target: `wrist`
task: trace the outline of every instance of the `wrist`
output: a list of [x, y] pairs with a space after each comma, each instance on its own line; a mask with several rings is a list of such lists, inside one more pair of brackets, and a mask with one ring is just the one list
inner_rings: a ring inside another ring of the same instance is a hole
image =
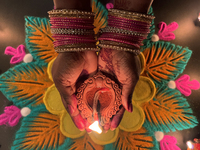
[[115, 0], [114, 4], [114, 8], [116, 9], [128, 11], [140, 13], [142, 13], [146, 14], [148, 11], [148, 10], [150, 7], [153, 1], [154, 0], [140, 0], [142, 1], [134, 0]]
[[54, 0], [54, 4], [56, 9], [73, 9], [85, 11], [90, 11], [91, 13], [90, 0], [80, 0], [82, 1], [78, 0], [70, 0], [72, 1], [66, 0]]

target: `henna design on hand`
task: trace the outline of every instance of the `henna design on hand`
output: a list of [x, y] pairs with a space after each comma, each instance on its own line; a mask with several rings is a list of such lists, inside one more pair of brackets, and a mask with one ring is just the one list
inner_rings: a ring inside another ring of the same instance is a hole
[[100, 57], [102, 60], [103, 61], [106, 63], [105, 69], [108, 70], [110, 71], [108, 72], [114, 72], [113, 64], [112, 61], [113, 57], [112, 54], [112, 50], [110, 49], [102, 49], [104, 50], [100, 53]]

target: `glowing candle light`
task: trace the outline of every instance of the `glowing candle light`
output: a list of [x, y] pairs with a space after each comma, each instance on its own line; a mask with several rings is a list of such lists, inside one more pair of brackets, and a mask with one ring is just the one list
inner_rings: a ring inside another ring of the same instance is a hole
[[90, 129], [100, 134], [102, 133], [102, 131], [99, 125], [99, 123], [100, 122], [96, 121], [94, 123], [89, 126], [89, 130]]
[[199, 12], [198, 20], [200, 21], [200, 14]]
[[188, 148], [187, 150], [192, 150], [193, 149], [193, 145], [191, 141], [189, 141], [185, 144], [187, 144]]

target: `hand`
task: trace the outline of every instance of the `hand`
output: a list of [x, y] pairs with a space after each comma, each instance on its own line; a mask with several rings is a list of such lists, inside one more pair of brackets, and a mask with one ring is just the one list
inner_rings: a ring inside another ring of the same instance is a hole
[[140, 63], [139, 58], [132, 53], [130, 52], [121, 51], [103, 48], [100, 52], [98, 59], [98, 66], [101, 71], [107, 74], [111, 75], [117, 79], [122, 88], [122, 104], [123, 106], [117, 114], [112, 119], [110, 124], [106, 124], [104, 127], [105, 132], [106, 131], [110, 129], [113, 130], [118, 126], [123, 116], [125, 109], [130, 112], [132, 112], [133, 107], [132, 106], [132, 94], [134, 90], [136, 84], [139, 78], [140, 72], [141, 66], [140, 68]]
[[71, 117], [76, 126], [81, 130], [87, 129], [87, 123], [85, 119], [83, 119], [78, 110], [77, 105], [77, 100], [75, 94], [77, 87], [82, 83], [84, 79], [89, 77], [91, 75], [95, 74], [97, 70], [97, 57], [96, 52], [92, 51], [85, 51], [81, 52], [70, 52], [60, 53], [54, 62], [52, 69], [52, 74], [55, 85], [57, 88], [60, 94], [62, 101], [64, 105]]

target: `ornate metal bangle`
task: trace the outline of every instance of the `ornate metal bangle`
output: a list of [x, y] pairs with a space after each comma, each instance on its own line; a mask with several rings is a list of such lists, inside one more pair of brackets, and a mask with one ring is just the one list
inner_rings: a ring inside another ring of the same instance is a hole
[[119, 46], [107, 45], [101, 44], [97, 45], [102, 48], [105, 48], [117, 50], [125, 51], [134, 53], [135, 55], [139, 55], [140, 53], [140, 49], [132, 49]]
[[59, 28], [52, 28], [51, 30], [52, 34], [61, 34], [61, 35], [65, 34], [80, 35], [91, 35], [92, 34], [93, 36], [94, 32], [93, 30], [79, 29], [73, 29]]

